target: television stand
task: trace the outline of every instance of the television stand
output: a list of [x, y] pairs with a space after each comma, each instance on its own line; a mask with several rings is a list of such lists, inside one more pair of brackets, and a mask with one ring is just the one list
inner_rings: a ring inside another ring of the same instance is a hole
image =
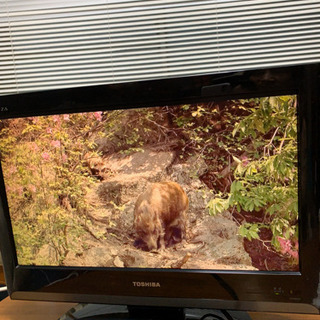
[[159, 307], [137, 306], [114, 305], [102, 304], [77, 304], [57, 320], [251, 320], [251, 318], [247, 312], [241, 311], [229, 311], [210, 309], [177, 308], [171, 307]]

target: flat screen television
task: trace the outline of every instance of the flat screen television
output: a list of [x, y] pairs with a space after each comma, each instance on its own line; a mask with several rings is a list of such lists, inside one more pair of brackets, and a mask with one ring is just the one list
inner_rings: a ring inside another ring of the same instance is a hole
[[243, 71], [118, 84], [114, 84], [11, 95], [0, 97], [1, 208], [0, 213], [0, 243], [8, 289], [12, 299], [58, 301], [129, 306], [130, 310], [148, 310], [154, 318], [160, 310], [217, 309], [308, 313], [318, 313], [319, 255], [319, 64]]

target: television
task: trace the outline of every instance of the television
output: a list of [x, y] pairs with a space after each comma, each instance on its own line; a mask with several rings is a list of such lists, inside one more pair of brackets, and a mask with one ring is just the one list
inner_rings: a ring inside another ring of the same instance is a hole
[[0, 96], [1, 209], [0, 214], [0, 241], [7, 286], [12, 299], [59, 301], [98, 305], [124, 306], [131, 312], [138, 311], [136, 318], [148, 314], [152, 320], [163, 311], [166, 317], [178, 311], [174, 318], [185, 317], [185, 310], [222, 310], [319, 313], [319, 131], [319, 64], [269, 68], [177, 78], [121, 83]]

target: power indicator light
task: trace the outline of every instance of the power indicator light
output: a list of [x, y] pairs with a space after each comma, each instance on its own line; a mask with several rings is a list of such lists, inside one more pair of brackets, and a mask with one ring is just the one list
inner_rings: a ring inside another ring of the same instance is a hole
[[279, 296], [283, 294], [284, 292], [282, 288], [283, 287], [274, 287], [273, 290], [275, 296]]

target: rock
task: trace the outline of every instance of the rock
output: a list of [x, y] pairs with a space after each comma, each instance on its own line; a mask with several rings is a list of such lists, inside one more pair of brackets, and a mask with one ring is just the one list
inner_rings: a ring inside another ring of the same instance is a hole
[[188, 159], [187, 162], [173, 165], [170, 168], [170, 175], [172, 180], [182, 185], [185, 184], [195, 183], [199, 183], [200, 185], [199, 177], [207, 170], [207, 166], [204, 160], [199, 156], [193, 156]]
[[212, 256], [218, 264], [226, 264], [238, 266], [243, 265], [250, 266], [252, 265], [250, 257], [243, 247], [243, 242], [241, 238], [234, 237], [234, 238], [226, 240], [218, 244], [212, 248]]
[[124, 266], [123, 260], [122, 262], [121, 259], [117, 256], [114, 260], [113, 262], [116, 268], [117, 267], [123, 268]]
[[113, 257], [110, 254], [110, 249], [106, 246], [101, 246], [99, 247], [94, 247], [84, 252], [82, 258], [84, 262], [84, 265], [89, 266], [105, 267], [112, 266]]
[[244, 250], [243, 239], [238, 234], [238, 225], [232, 220], [231, 215], [223, 214], [214, 217], [206, 215], [204, 219], [200, 220], [198, 225], [195, 230], [196, 233], [193, 242], [202, 242], [206, 245], [202, 248], [201, 253], [206, 256], [208, 260], [214, 260], [217, 264], [230, 265], [230, 269], [235, 268], [242, 268], [245, 266], [250, 267], [252, 266], [251, 259], [247, 252]]

